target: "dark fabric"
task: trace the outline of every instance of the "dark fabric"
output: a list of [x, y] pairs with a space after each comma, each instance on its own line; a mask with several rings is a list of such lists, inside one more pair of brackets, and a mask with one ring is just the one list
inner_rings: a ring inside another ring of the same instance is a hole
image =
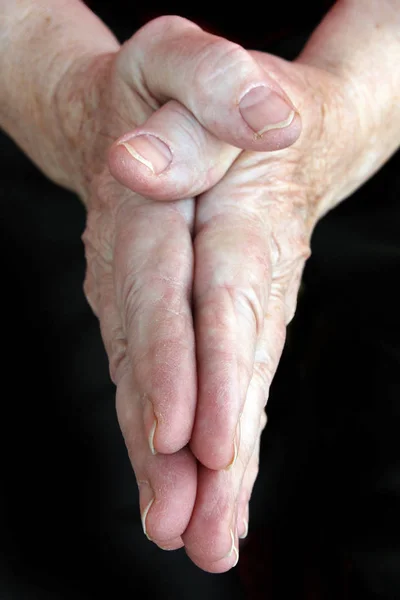
[[[400, 599], [400, 443], [400, 364], [399, 294], [396, 286], [400, 263], [398, 196], [400, 183], [398, 154], [368, 184], [324, 219], [313, 236], [313, 253], [304, 274], [304, 289], [268, 405], [269, 422], [263, 437], [259, 476], [252, 500], [249, 538], [242, 544], [240, 565], [227, 575], [208, 575], [192, 565], [183, 552], [165, 553], [143, 538], [139, 516], [137, 489], [116, 419], [112, 386], [96, 319], [89, 310], [82, 291], [85, 265], [81, 240], [86, 215], [77, 198], [47, 181], [5, 136], [0, 137], [1, 172], [0, 205], [2, 352], [2, 401], [0, 405], [0, 600], [85, 600], [159, 597], [176, 600], [209, 599], [328, 600]], [[270, 45], [270, 49], [290, 58], [296, 54], [308, 32], [298, 30], [297, 34]], [[117, 30], [118, 2], [96, 6]], [[129, 22], [119, 18], [119, 37], [129, 37], [145, 13]], [[196, 16], [170, 8], [167, 12]], [[277, 20], [265, 30], [278, 29]]]
[[311, 30], [321, 19], [329, 7], [334, 4], [334, 0], [314, 0], [290, 2], [268, 2], [258, 3], [250, 8], [234, 3], [227, 6], [220, 6], [209, 0], [198, 2], [180, 2], [176, 0], [159, 0], [145, 4], [123, 0], [87, 0], [86, 4], [104, 20], [113, 30], [121, 41], [130, 37], [135, 27], [140, 27], [150, 20], [162, 15], [178, 15], [190, 19], [208, 31], [228, 38], [248, 48], [262, 49], [273, 41], [291, 37], [304, 29]]

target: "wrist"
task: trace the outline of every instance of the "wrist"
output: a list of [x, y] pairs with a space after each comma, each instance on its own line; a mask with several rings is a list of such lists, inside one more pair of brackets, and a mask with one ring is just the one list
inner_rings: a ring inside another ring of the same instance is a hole
[[59, 82], [53, 100], [53, 110], [57, 123], [57, 138], [56, 147], [62, 149], [60, 160], [70, 188], [78, 194], [86, 206], [90, 190], [90, 184], [93, 177], [101, 171], [104, 166], [106, 152], [113, 140], [105, 127], [110, 118], [108, 107], [112, 105], [110, 97], [112, 93], [111, 82], [115, 53], [105, 53], [94, 56], [82, 56], [73, 63], [68, 71]]
[[322, 215], [348, 196], [369, 179], [400, 146], [400, 71], [393, 67], [400, 62], [400, 0], [339, 0], [315, 31], [297, 60], [301, 64], [317, 68], [320, 75], [327, 74], [335, 84], [336, 93], [328, 93], [323, 100], [324, 125], [333, 124], [328, 138], [334, 140], [339, 152], [336, 162], [337, 167], [328, 189], [320, 198], [318, 216]]
[[[0, 66], [2, 77], [0, 88], [0, 125], [47, 176], [57, 183], [78, 192], [80, 176], [76, 174], [80, 165], [70, 147], [71, 140], [64, 134], [77, 128], [75, 124], [81, 117], [85, 107], [85, 85], [76, 74], [82, 71], [82, 65], [94, 64], [101, 55], [117, 51], [120, 45], [101, 21], [80, 0], [22, 0], [16, 4], [14, 0], [3, 0], [1, 5]], [[65, 95], [64, 88], [69, 90], [69, 98]], [[74, 144], [79, 145], [77, 138]]]

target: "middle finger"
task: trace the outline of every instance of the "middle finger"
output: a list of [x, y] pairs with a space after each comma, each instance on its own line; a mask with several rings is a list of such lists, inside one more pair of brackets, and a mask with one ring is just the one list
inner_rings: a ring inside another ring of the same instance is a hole
[[213, 189], [199, 198], [196, 217], [194, 296], [195, 323], [198, 369], [198, 398], [194, 428], [191, 441], [191, 448], [202, 464], [211, 469], [221, 469], [233, 465], [239, 442], [238, 422], [245, 400], [248, 385], [252, 376], [256, 343], [263, 330], [264, 318], [267, 309], [271, 272], [268, 226], [265, 222], [261, 205], [264, 201], [262, 188], [257, 187], [258, 174], [256, 170], [237, 169], [235, 164], [232, 171]]

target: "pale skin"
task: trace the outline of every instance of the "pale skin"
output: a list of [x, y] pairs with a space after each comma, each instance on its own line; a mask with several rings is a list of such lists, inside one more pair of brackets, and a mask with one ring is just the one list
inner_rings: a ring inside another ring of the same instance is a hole
[[[249, 498], [257, 474], [259, 438], [266, 421], [265, 410], [270, 385], [284, 345], [286, 326], [294, 315], [301, 274], [310, 250], [311, 232], [320, 218], [368, 179], [400, 147], [400, 0], [340, 0], [319, 26], [296, 61], [288, 62], [265, 53], [249, 52], [178, 17], [162, 17], [140, 29], [122, 48], [103, 24], [80, 1], [39, 2], [0, 0], [0, 64], [3, 80], [0, 90], [0, 123], [48, 177], [78, 193], [88, 210], [87, 226], [83, 237], [87, 260], [85, 293], [99, 321], [117, 392], [117, 414], [139, 487], [142, 519], [147, 535], [162, 548], [172, 549], [184, 546], [189, 556], [200, 568], [217, 573], [230, 569], [238, 559], [238, 539], [247, 532]], [[259, 108], [254, 105], [258, 90], [240, 106], [244, 94], [260, 86], [269, 92]], [[158, 156], [149, 146], [150, 135], [157, 136]]]

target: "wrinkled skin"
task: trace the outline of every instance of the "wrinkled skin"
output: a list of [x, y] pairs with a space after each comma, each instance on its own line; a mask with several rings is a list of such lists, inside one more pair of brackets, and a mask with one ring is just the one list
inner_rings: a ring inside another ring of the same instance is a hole
[[[215, 82], [205, 67], [198, 68], [186, 98], [160, 91], [135, 68], [145, 39], [179, 38], [187, 22], [165, 18], [149, 24], [117, 53], [79, 67], [86, 98], [81, 113], [92, 117], [79, 125], [84, 182], [82, 196], [89, 210], [84, 239], [87, 261], [85, 293], [98, 318], [117, 390], [117, 414], [138, 483], [143, 522], [148, 536], [162, 548], [173, 549], [184, 545], [189, 556], [201, 569], [223, 573], [237, 561], [238, 537], [244, 536], [248, 521], [248, 504], [258, 467], [259, 438], [266, 421], [265, 413], [268, 391], [284, 345], [286, 326], [294, 315], [301, 274], [310, 251], [310, 238], [317, 219], [367, 179], [394, 149], [392, 140], [378, 157], [369, 151], [372, 136], [383, 127], [378, 109], [368, 120], [361, 111], [369, 104], [339, 61], [333, 66], [312, 48], [293, 63], [259, 52], [248, 53], [223, 40], [209, 50], [218, 54], [214, 64], [222, 65], [227, 96], [249, 59], [283, 88], [301, 117], [302, 135], [298, 115], [291, 131], [267, 132], [260, 141], [246, 130], [233, 139], [235, 117], [221, 115], [221, 130], [212, 128], [202, 102], [192, 102]], [[157, 133], [172, 146], [173, 162], [166, 172], [158, 176], [129, 156], [124, 147], [114, 141], [137, 128], [139, 133]], [[186, 58], [183, 41], [177, 56], [183, 62]], [[79, 130], [67, 132], [72, 146]], [[216, 105], [224, 107], [216, 92]], [[168, 45], [164, 55], [174, 54]]]

